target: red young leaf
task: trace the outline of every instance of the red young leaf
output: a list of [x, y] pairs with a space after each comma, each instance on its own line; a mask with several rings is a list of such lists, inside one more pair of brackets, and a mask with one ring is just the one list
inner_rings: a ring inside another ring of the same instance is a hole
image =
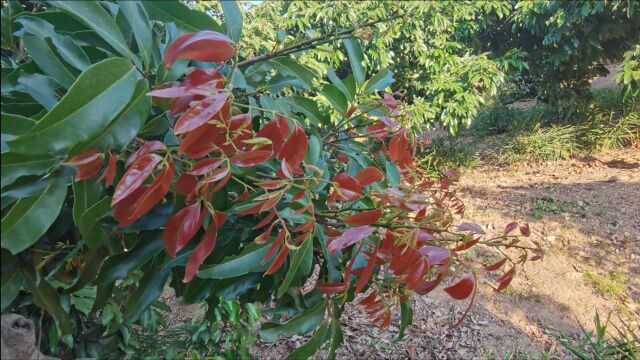
[[518, 228], [518, 223], [516, 222], [511, 222], [505, 226], [505, 230], [504, 231], [505, 235], [507, 235], [513, 231]]
[[275, 189], [280, 188], [286, 185], [286, 182], [278, 180], [273, 180], [269, 181], [265, 181], [256, 183], [255, 185], [265, 189]]
[[381, 216], [383, 210], [379, 209], [364, 211], [353, 215], [345, 216], [343, 219], [345, 223], [350, 225], [355, 226], [371, 225], [377, 222]]
[[[272, 141], [271, 147], [275, 155], [278, 155], [280, 152], [284, 143], [284, 136], [283, 136], [279, 121], [274, 119], [270, 121], [264, 126], [256, 133], [255, 137], [266, 138]], [[288, 127], [287, 130], [288, 133]]]
[[231, 164], [241, 167], [249, 167], [257, 165], [267, 160], [271, 157], [273, 153], [268, 150], [255, 150], [251, 151], [241, 152], [234, 155], [231, 159]]
[[495, 290], [498, 292], [499, 292], [505, 289], [510, 283], [513, 279], [513, 275], [510, 275], [500, 280], [499, 285]]
[[145, 143], [125, 161], [125, 168], [127, 168], [136, 161], [136, 160], [145, 155], [159, 150], [166, 150], [165, 144], [159, 141], [153, 140], [155, 141], [149, 141]]
[[[282, 244], [283, 244], [286, 237], [286, 233], [285, 229], [281, 229], [278, 233], [275, 240], [272, 244], [263, 258], [261, 262], [261, 263], [265, 263], [266, 261], [272, 257], [272, 256], [280, 246]], [[268, 229], [268, 233], [270, 233], [273, 226], [272, 226]]]
[[133, 206], [145, 193], [149, 186], [150, 185], [144, 185], [134, 190], [130, 195], [129, 195], [121, 201], [117, 203], [114, 207], [114, 217], [118, 222], [120, 227], [126, 227], [134, 223], [136, 219], [132, 218], [132, 214], [135, 210]]
[[148, 154], [139, 158], [123, 175], [115, 189], [112, 201], [112, 205], [116, 204], [120, 201], [125, 198], [141, 185], [152, 172], [155, 167], [162, 159], [159, 155], [153, 154]]
[[223, 92], [209, 97], [199, 102], [187, 110], [176, 122], [174, 126], [174, 133], [177, 135], [191, 131], [201, 126], [214, 117], [223, 107], [229, 98], [230, 94], [225, 92]]
[[110, 157], [109, 157], [107, 169], [105, 173], [105, 185], [106, 187], [110, 187], [113, 183], [115, 179], [116, 173], [116, 164], [117, 158], [114, 154], [110, 154]]
[[276, 215], [276, 211], [272, 212], [268, 215], [255, 226], [252, 228], [255, 230], [263, 227], [270, 223]]
[[363, 239], [372, 234], [375, 229], [370, 226], [358, 226], [360, 227], [352, 228], [347, 230], [338, 237], [334, 239], [329, 243], [328, 248], [331, 253], [345, 248]]
[[451, 286], [442, 289], [453, 298], [457, 300], [461, 300], [465, 299], [470, 296], [473, 291], [475, 284], [475, 280], [472, 274], [467, 274], [461, 278], [459, 282]]
[[306, 152], [308, 147], [308, 141], [303, 129], [299, 126], [296, 126], [294, 129], [292, 134], [282, 147], [282, 148], [278, 157], [279, 160], [285, 159], [288, 164], [293, 168], [297, 168], [304, 158]]
[[86, 165], [94, 162], [102, 156], [101, 152], [96, 149], [90, 149], [77, 156], [69, 160], [66, 164], [70, 166], [77, 166]]
[[188, 59], [209, 62], [223, 63], [232, 58], [235, 54], [235, 48], [231, 40], [227, 36], [214, 31], [206, 30], [195, 33], [189, 33], [181, 36], [168, 46], [165, 52], [164, 61], [167, 68], [177, 59]]
[[179, 195], [183, 195], [185, 196], [192, 192], [196, 185], [198, 181], [196, 177], [190, 174], [182, 174], [178, 179], [176, 183], [175, 189], [175, 193]]
[[377, 244], [371, 253], [368, 259], [366, 266], [360, 275], [355, 289], [355, 295], [359, 294], [365, 286], [369, 280], [373, 271], [376, 262]]
[[273, 273], [279, 269], [283, 264], [286, 259], [288, 254], [289, 249], [286, 245], [284, 246], [283, 246], [278, 255], [270, 266], [265, 273], [265, 275], [268, 275]]
[[363, 306], [367, 306], [371, 305], [375, 301], [376, 297], [377, 296], [375, 291], [373, 291], [370, 293], [364, 298], [358, 302], [358, 304]]
[[185, 270], [185, 275], [183, 281], [184, 283], [191, 281], [204, 261], [211, 253], [215, 247], [218, 229], [223, 225], [227, 218], [226, 214], [215, 210], [213, 221], [209, 226], [203, 236], [201, 241], [193, 252], [188, 261]]
[[485, 269], [487, 271], [493, 271], [497, 270], [503, 266], [507, 260], [506, 258], [502, 258], [504, 259], [500, 260], [493, 264], [486, 266]]
[[359, 182], [362, 186], [366, 186], [384, 179], [384, 175], [378, 168], [374, 167], [367, 167], [357, 173], [355, 177]]
[[276, 223], [274, 221], [264, 232], [257, 236], [254, 240], [257, 244], [262, 244], [266, 243]]
[[224, 87], [223, 81], [224, 77], [221, 73], [216, 70], [208, 68], [190, 68], [182, 83], [182, 88], [186, 90], [187, 94], [180, 96], [171, 96], [176, 98], [171, 107], [170, 115], [173, 116], [187, 109], [192, 101], [202, 100], [206, 96], [202, 95], [194, 95], [189, 91], [199, 86], [210, 82], [215, 81], [215, 88], [220, 89]]
[[484, 230], [477, 224], [473, 223], [462, 223], [457, 227], [457, 231], [464, 232], [469, 232], [477, 234], [485, 234]]
[[520, 232], [523, 236], [527, 237], [530, 236], [530, 231], [529, 224], [525, 224], [524, 226], [520, 226]]
[[203, 219], [201, 215], [201, 206], [199, 201], [182, 209], [172, 216], [166, 224], [163, 233], [163, 237], [165, 248], [169, 254], [173, 257], [190, 241], [197, 232]]
[[449, 261], [450, 257], [449, 250], [445, 248], [433, 246], [422, 246], [418, 251], [427, 257], [428, 265], [433, 266], [439, 264], [445, 264]]
[[186, 173], [193, 175], [203, 175], [212, 172], [225, 162], [225, 159], [221, 158], [209, 158], [198, 161], [191, 170]]
[[475, 245], [480, 241], [481, 237], [477, 237], [477, 238], [465, 242], [453, 248], [452, 250], [457, 252], [469, 249], [470, 248]]
[[333, 177], [333, 181], [337, 183], [339, 189], [339, 193], [338, 198], [343, 201], [354, 201], [358, 199], [362, 194], [362, 186], [358, 180], [344, 173], [340, 173]]
[[316, 286], [319, 290], [328, 295], [332, 295], [343, 292], [345, 289], [345, 287], [343, 283], [322, 283], [324, 284], [319, 284]]
[[100, 156], [98, 158], [88, 163], [77, 166], [78, 170], [75, 179], [76, 181], [85, 180], [92, 178], [97, 175], [100, 170], [102, 169], [103, 165], [103, 160]]
[[132, 223], [145, 214], [161, 201], [168, 191], [173, 177], [174, 165], [171, 160], [168, 167], [162, 170], [150, 185], [146, 189], [144, 193], [131, 207], [131, 214], [129, 219]]

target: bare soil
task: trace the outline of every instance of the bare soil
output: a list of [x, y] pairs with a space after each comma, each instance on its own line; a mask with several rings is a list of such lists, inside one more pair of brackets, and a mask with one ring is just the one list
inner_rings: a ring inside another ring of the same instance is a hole
[[[449, 327], [462, 315], [467, 303], [453, 301], [440, 290], [415, 299], [414, 318], [405, 340], [395, 343], [393, 339], [398, 330], [399, 318], [394, 319], [395, 326], [382, 333], [376, 331], [360, 308], [351, 305], [343, 315], [344, 343], [337, 356], [343, 359], [461, 359], [502, 358], [511, 354], [528, 355], [538, 359], [543, 351], [563, 357], [568, 356], [545, 329], [560, 330], [573, 337], [581, 336], [580, 323], [587, 329], [592, 328], [596, 310], [605, 318], [612, 313], [612, 319], [638, 320], [640, 313], [640, 150], [628, 149], [571, 160], [541, 163], [521, 163], [504, 167], [485, 165], [462, 174], [460, 191], [467, 206], [464, 221], [474, 222], [484, 227], [488, 235], [498, 235], [507, 223], [515, 220], [530, 223], [532, 237], [543, 244], [547, 253], [542, 261], [528, 264], [505, 292], [497, 293], [483, 285], [471, 314], [460, 327], [454, 330]], [[612, 271], [628, 274], [627, 292], [613, 297], [601, 293], [585, 281], [585, 273], [605, 274]], [[302, 336], [272, 344], [259, 344], [255, 352], [260, 359], [279, 359], [306, 342]], [[316, 357], [321, 358], [327, 353], [320, 351]]]

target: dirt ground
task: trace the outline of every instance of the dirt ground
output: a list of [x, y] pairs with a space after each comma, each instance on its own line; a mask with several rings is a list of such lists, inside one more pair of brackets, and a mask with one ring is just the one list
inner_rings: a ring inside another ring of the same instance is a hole
[[[591, 329], [596, 311], [604, 318], [611, 313], [613, 318], [636, 319], [640, 317], [640, 186], [640, 150], [628, 149], [571, 160], [533, 164], [523, 163], [502, 167], [487, 165], [467, 171], [462, 177], [460, 189], [467, 207], [464, 221], [474, 222], [484, 227], [488, 235], [498, 235], [507, 223], [516, 220], [530, 223], [533, 238], [541, 242], [547, 251], [543, 261], [528, 264], [505, 292], [499, 294], [484, 286], [470, 315], [460, 328], [453, 330], [448, 327], [464, 312], [467, 302], [453, 302], [441, 291], [435, 291], [427, 296], [415, 298], [414, 318], [406, 340], [393, 343], [399, 321], [397, 317], [389, 330], [378, 334], [358, 306], [352, 306], [343, 314], [344, 344], [338, 353], [338, 358], [367, 359], [469, 359], [504, 358], [511, 353], [539, 358], [542, 351], [565, 357], [562, 349], [544, 329], [560, 330], [575, 338], [581, 334], [579, 323]], [[613, 296], [601, 293], [586, 281], [585, 273], [606, 274], [613, 271], [627, 275], [624, 294]], [[260, 358], [277, 359], [303, 344], [307, 340], [301, 336], [274, 344], [260, 344], [255, 352]]]

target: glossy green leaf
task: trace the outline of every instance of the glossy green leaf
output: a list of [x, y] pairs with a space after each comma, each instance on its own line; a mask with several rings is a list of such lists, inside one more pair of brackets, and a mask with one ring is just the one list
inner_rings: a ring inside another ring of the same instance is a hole
[[288, 355], [286, 359], [290, 360], [301, 359], [307, 359], [312, 357], [327, 339], [329, 327], [327, 322], [324, 322], [308, 342], [303, 345]]
[[233, 300], [245, 294], [251, 290], [256, 288], [257, 286], [263, 278], [263, 274], [260, 272], [253, 272], [238, 277], [226, 279], [219, 282], [214, 289], [216, 296], [220, 296], [228, 300]]
[[108, 255], [108, 252], [105, 246], [101, 246], [94, 250], [89, 251], [87, 255], [83, 270], [78, 277], [76, 281], [72, 286], [64, 291], [68, 294], [73, 293], [83, 288], [96, 278], [100, 270], [102, 264], [105, 259]]
[[92, 138], [77, 144], [69, 150], [68, 155], [70, 157], [76, 156], [89, 149], [96, 148], [105, 151], [109, 150], [121, 153], [134, 137], [140, 132], [146, 121], [151, 111], [151, 98], [146, 95], [148, 91], [148, 82], [144, 79], [137, 80], [137, 83], [132, 98], [125, 107], [107, 127]]
[[118, 4], [122, 13], [128, 22], [133, 31], [143, 64], [148, 68], [153, 58], [152, 54], [154, 41], [152, 34], [151, 23], [142, 2], [136, 1], [121, 1]]
[[2, 247], [8, 249], [12, 254], [16, 254], [31, 246], [42, 236], [55, 220], [59, 213], [65, 198], [67, 191], [67, 178], [58, 178], [49, 184], [49, 185], [43, 192], [32, 197], [21, 199], [14, 205], [1, 222], [1, 241]]
[[344, 80], [340, 80], [332, 67], [327, 68], [327, 75], [332, 84], [338, 88], [349, 101], [353, 101], [355, 97], [355, 93], [356, 89], [355, 87], [355, 83], [352, 76]]
[[387, 178], [391, 181], [391, 185], [393, 186], [397, 186], [401, 181], [401, 176], [398, 168], [394, 163], [390, 162], [386, 162], [385, 169], [386, 167]]
[[340, 322], [340, 317], [342, 313], [342, 310], [339, 304], [333, 301], [332, 306], [331, 335], [331, 342], [328, 356], [327, 357], [328, 360], [333, 360], [336, 356], [336, 352], [340, 345], [343, 343], [344, 339], [343, 333]]
[[309, 236], [302, 244], [295, 254], [289, 255], [291, 259], [291, 263], [284, 279], [278, 289], [277, 294], [278, 297], [282, 297], [295, 281], [301, 277], [308, 275], [311, 270], [313, 259], [313, 236]]
[[97, 202], [102, 197], [103, 189], [100, 183], [95, 179], [90, 179], [86, 180], [78, 181], [73, 182], [72, 186], [74, 195], [73, 210], [72, 208], [73, 219], [75, 224], [79, 226], [81, 217], [87, 210], [90, 207]]
[[96, 284], [101, 285], [118, 280], [123, 278], [144, 264], [163, 249], [162, 233], [157, 231], [144, 233], [137, 244], [131, 250], [108, 257], [104, 262], [96, 279]]
[[195, 32], [203, 30], [213, 30], [221, 32], [220, 26], [212, 17], [205, 13], [191, 9], [180, 1], [174, 0], [157, 0], [153, 1], [144, 1], [143, 4], [148, 14], [150, 19], [166, 22], [172, 22], [184, 32]]
[[237, 1], [233, 0], [227, 1], [221, 1], [220, 3], [222, 7], [225, 20], [225, 24], [227, 28], [227, 34], [231, 40], [238, 44], [241, 38], [242, 31], [243, 27], [243, 17], [239, 7]]
[[314, 72], [307, 67], [299, 63], [298, 61], [291, 57], [279, 57], [277, 58], [271, 59], [269, 63], [281, 73], [284, 75], [288, 75], [296, 77], [302, 81], [310, 88], [313, 84], [316, 74], [315, 76]]
[[306, 311], [291, 319], [284, 323], [277, 323], [269, 322], [262, 325], [260, 332], [260, 336], [264, 342], [274, 342], [278, 340], [278, 335], [291, 336], [295, 334], [298, 335], [304, 335], [316, 329], [322, 322], [325, 316], [325, 312], [327, 304], [325, 299], [313, 308]]
[[23, 25], [24, 30], [40, 38], [50, 38], [56, 52], [70, 65], [79, 70], [83, 70], [88, 67], [91, 63], [88, 57], [82, 48], [71, 38], [57, 33], [54, 26], [45, 20], [34, 16], [21, 16], [16, 20]]
[[391, 85], [395, 80], [393, 77], [393, 73], [388, 69], [384, 68], [371, 78], [367, 81], [364, 92], [369, 93], [373, 93], [371, 92], [382, 90]]
[[69, 14], [102, 37], [108, 43], [121, 55], [132, 60], [132, 55], [123, 36], [114, 19], [101, 5], [98, 1], [61, 1], [57, 0], [48, 2]]
[[344, 45], [348, 56], [350, 65], [355, 79], [357, 84], [361, 86], [364, 82], [366, 77], [366, 70], [364, 66], [364, 58], [361, 45], [357, 38], [352, 38], [343, 40]]
[[1, 156], [1, 163], [0, 167], [1, 171], [1, 183], [0, 187], [4, 187], [11, 184], [21, 176], [32, 175], [40, 175], [45, 173], [55, 165], [58, 163], [58, 160], [47, 155], [28, 155], [9, 153], [3, 153]]
[[347, 99], [343, 93], [334, 85], [330, 84], [323, 85], [322, 92], [321, 92], [324, 97], [328, 99], [331, 104], [340, 114], [344, 116], [349, 109], [349, 105]]
[[290, 96], [283, 98], [279, 99], [278, 102], [282, 102], [289, 106], [292, 111], [302, 113], [311, 120], [312, 124], [318, 125], [319, 124], [326, 124], [329, 122], [329, 118], [326, 113], [320, 111], [316, 102], [308, 98], [300, 96]]
[[14, 138], [18, 136], [26, 133], [36, 124], [36, 120], [26, 117], [20, 115], [14, 114], [1, 113], [0, 118], [0, 132], [3, 134], [8, 134], [13, 136]]
[[63, 336], [71, 335], [72, 329], [71, 320], [65, 311], [61, 304], [61, 299], [58, 293], [49, 282], [44, 279], [40, 279], [40, 281], [36, 282], [32, 275], [26, 275], [26, 282], [33, 297], [33, 301], [41, 308], [45, 310], [48, 314], [54, 318], [59, 329]]
[[400, 303], [401, 314], [400, 319], [401, 317], [400, 327], [399, 331], [394, 341], [399, 341], [403, 339], [405, 334], [405, 331], [408, 326], [412, 324], [413, 316], [413, 311], [412, 304], [408, 301], [404, 301]]
[[90, 138], [105, 128], [108, 124], [128, 103], [133, 93], [136, 83], [134, 67], [122, 58], [112, 58], [93, 65], [85, 70], [67, 93], [58, 104], [27, 133], [14, 140], [9, 142], [10, 149], [15, 152], [29, 154], [40, 154], [61, 151], [79, 142]]
[[318, 162], [322, 148], [321, 140], [315, 135], [311, 135], [308, 140], [308, 148], [305, 157], [304, 162], [307, 164], [314, 165]]
[[111, 197], [105, 197], [89, 207], [81, 216], [77, 225], [86, 243], [90, 249], [96, 249], [106, 237], [106, 233], [97, 225], [100, 220], [110, 214], [112, 210], [111, 205]]
[[32, 59], [42, 70], [45, 74], [53, 78], [65, 88], [68, 89], [73, 85], [76, 80], [76, 76], [69, 67], [56, 52], [54, 44], [49, 40], [35, 36], [36, 35], [25, 34], [22, 38], [24, 45]]
[[174, 259], [165, 264], [159, 264], [148, 270], [140, 281], [137, 289], [129, 297], [125, 307], [124, 315], [128, 320], [132, 322], [136, 321], [149, 306], [155, 302], [162, 293], [173, 268], [177, 266], [184, 266], [186, 263], [190, 254], [189, 252], [182, 252]]
[[267, 269], [268, 264], [259, 264], [270, 246], [266, 245], [260, 245], [252, 244], [246, 247], [240, 255], [227, 257], [221, 263], [208, 267], [201, 267], [201, 270], [197, 274], [198, 277], [202, 278], [225, 279], [242, 275], [252, 272], [256, 272], [263, 271]]
[[58, 94], [55, 92], [59, 85], [53, 78], [40, 74], [22, 74], [18, 79], [16, 89], [17, 91], [21, 91], [27, 93], [40, 104], [49, 111], [58, 102], [59, 98]]
[[11, 304], [18, 294], [22, 286], [22, 276], [20, 272], [16, 270], [8, 272], [2, 275], [0, 282], [0, 291], [1, 307], [0, 311], [4, 313], [7, 308]]

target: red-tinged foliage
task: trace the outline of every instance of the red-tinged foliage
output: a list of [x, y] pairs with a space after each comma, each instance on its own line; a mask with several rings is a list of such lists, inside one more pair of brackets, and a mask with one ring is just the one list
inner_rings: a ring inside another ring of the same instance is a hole
[[127, 221], [132, 223], [144, 215], [162, 200], [169, 190], [173, 176], [174, 170], [174, 166], [173, 162], [170, 162], [167, 167], [162, 170], [154, 180], [146, 189], [144, 193], [130, 206], [130, 214], [128, 217]]
[[287, 257], [289, 250], [289, 249], [286, 245], [284, 246], [283, 246], [271, 265], [267, 270], [264, 275], [269, 275], [273, 273], [279, 269], [283, 264]]
[[125, 198], [114, 206], [114, 217], [118, 222], [120, 227], [126, 227], [132, 225], [136, 219], [132, 218], [133, 205], [141, 198], [149, 187], [149, 185], [144, 185], [136, 189]]
[[474, 289], [475, 285], [475, 277], [471, 274], [466, 274], [455, 284], [451, 286], [447, 287], [443, 289], [448, 295], [457, 300], [461, 300], [465, 299], [470, 296]]
[[297, 168], [303, 160], [308, 147], [308, 141], [303, 129], [299, 126], [296, 126], [294, 129], [292, 134], [282, 147], [282, 148], [278, 157], [279, 160], [284, 160], [293, 168]]
[[[324, 293], [328, 295], [334, 295], [340, 293], [342, 293], [345, 289], [345, 285], [342, 283], [322, 283], [324, 284], [319, 284], [315, 287], [317, 288]], [[376, 294], [371, 293], [374, 295]]]
[[133, 154], [129, 156], [125, 162], [125, 168], [129, 167], [140, 158], [145, 155], [158, 151], [166, 151], [167, 149], [164, 143], [155, 140], [146, 142], [136, 150]]
[[341, 250], [369, 236], [374, 232], [375, 228], [368, 226], [361, 226], [349, 229], [345, 231], [339, 236], [331, 240], [328, 246], [329, 251], [333, 253], [339, 250]]
[[109, 157], [107, 168], [104, 175], [105, 179], [105, 186], [108, 187], [112, 186], [115, 180], [117, 167], [116, 169], [117, 158], [114, 154], [110, 154]]
[[226, 161], [224, 158], [208, 158], [199, 161], [193, 166], [191, 170], [187, 172], [187, 174], [194, 175], [204, 175], [211, 172], [215, 170]]
[[520, 232], [523, 236], [528, 237], [529, 237], [531, 233], [530, 231], [529, 224], [525, 224], [524, 226], [520, 226]]
[[[281, 229], [278, 233], [275, 240], [269, 248], [262, 260], [261, 263], [264, 263], [268, 261], [276, 252], [281, 245], [284, 244], [287, 235], [285, 230]], [[267, 233], [271, 233], [271, 231], [272, 227], [270, 227]]]
[[195, 188], [198, 182], [197, 178], [193, 175], [185, 173], [180, 176], [177, 181], [174, 191], [176, 194], [185, 196], [191, 193]]
[[170, 67], [177, 59], [188, 59], [209, 62], [222, 63], [227, 61], [235, 55], [235, 47], [230, 39], [226, 36], [220, 33], [213, 31], [206, 30], [195, 33], [189, 33], [181, 36], [167, 47], [164, 58], [165, 67]]
[[95, 149], [90, 149], [71, 159], [67, 164], [68, 165], [76, 167], [78, 171], [75, 177], [76, 181], [86, 180], [92, 178], [97, 175], [103, 166], [103, 154]]
[[191, 281], [206, 258], [211, 254], [215, 247], [218, 230], [226, 221], [227, 217], [224, 213], [216, 211], [213, 217], [213, 220], [205, 232], [200, 242], [189, 258], [185, 270], [185, 274], [183, 280], [184, 283]]
[[243, 167], [250, 167], [255, 166], [269, 159], [274, 154], [269, 150], [253, 150], [251, 151], [241, 152], [234, 155], [231, 159], [231, 163], [236, 166]]
[[347, 224], [353, 226], [358, 226], [371, 225], [376, 223], [380, 219], [382, 212], [381, 208], [373, 210], [364, 211], [351, 215], [343, 217], [343, 221]]
[[182, 112], [187, 109], [192, 101], [198, 101], [204, 99], [205, 95], [198, 95], [190, 93], [189, 92], [205, 84], [212, 83], [214, 89], [222, 89], [224, 86], [224, 76], [219, 72], [213, 69], [207, 68], [190, 68], [181, 85], [188, 93], [178, 97], [172, 96], [176, 98], [171, 107], [170, 115], [174, 116]]
[[481, 237], [477, 237], [477, 238], [466, 241], [461, 244], [457, 246], [452, 249], [453, 251], [458, 252], [466, 250], [472, 247], [478, 243], [480, 241]]
[[155, 167], [162, 159], [161, 157], [155, 154], [146, 154], [135, 161], [122, 177], [115, 189], [112, 201], [112, 205], [114, 205], [125, 198], [139, 187], [142, 185], [142, 184], [153, 171]]
[[512, 222], [506, 225], [504, 230], [504, 234], [507, 235], [512, 232], [518, 228], [518, 223], [516, 222]]
[[336, 185], [336, 191], [333, 195], [337, 200], [351, 202], [359, 199], [363, 193], [362, 186], [358, 180], [351, 176], [344, 173], [341, 173], [334, 176], [333, 180]]
[[485, 268], [486, 271], [495, 271], [499, 269], [506, 263], [507, 259], [508, 258], [503, 258], [495, 263], [487, 266]]
[[165, 226], [163, 233], [163, 238], [166, 251], [173, 257], [190, 241], [197, 232], [203, 220], [204, 212], [200, 210], [202, 209], [199, 201], [180, 210], [169, 219]]
[[479, 234], [481, 235], [486, 233], [484, 231], [480, 225], [472, 223], [462, 223], [457, 227], [457, 231], [462, 232], [470, 232], [475, 234]]
[[369, 281], [375, 266], [376, 262], [377, 245], [372, 251], [372, 252], [367, 254], [368, 258], [367, 264], [363, 270], [358, 276], [359, 276], [358, 282], [357, 282], [354, 294], [359, 294], [364, 288]]
[[265, 226], [270, 223], [275, 217], [277, 212], [273, 211], [259, 222], [256, 226], [253, 227], [254, 230], [257, 229], [261, 228]]
[[223, 107], [229, 98], [230, 94], [228, 93], [222, 92], [206, 98], [200, 101], [195, 105], [189, 108], [176, 122], [174, 126], [174, 131], [176, 135], [179, 135], [193, 130], [205, 124], [217, 114]]
[[378, 182], [384, 179], [384, 175], [378, 168], [374, 167], [367, 167], [358, 172], [355, 177], [362, 186], [366, 186], [371, 184], [375, 182]]
[[[276, 156], [278, 156], [284, 144], [284, 139], [288, 134], [288, 124], [287, 127], [283, 129], [281, 125], [282, 121], [275, 119], [270, 121], [261, 128], [255, 135], [256, 138], [265, 138], [271, 140], [271, 145], [269, 146], [273, 151]], [[285, 122], [286, 125], [286, 119]]]

